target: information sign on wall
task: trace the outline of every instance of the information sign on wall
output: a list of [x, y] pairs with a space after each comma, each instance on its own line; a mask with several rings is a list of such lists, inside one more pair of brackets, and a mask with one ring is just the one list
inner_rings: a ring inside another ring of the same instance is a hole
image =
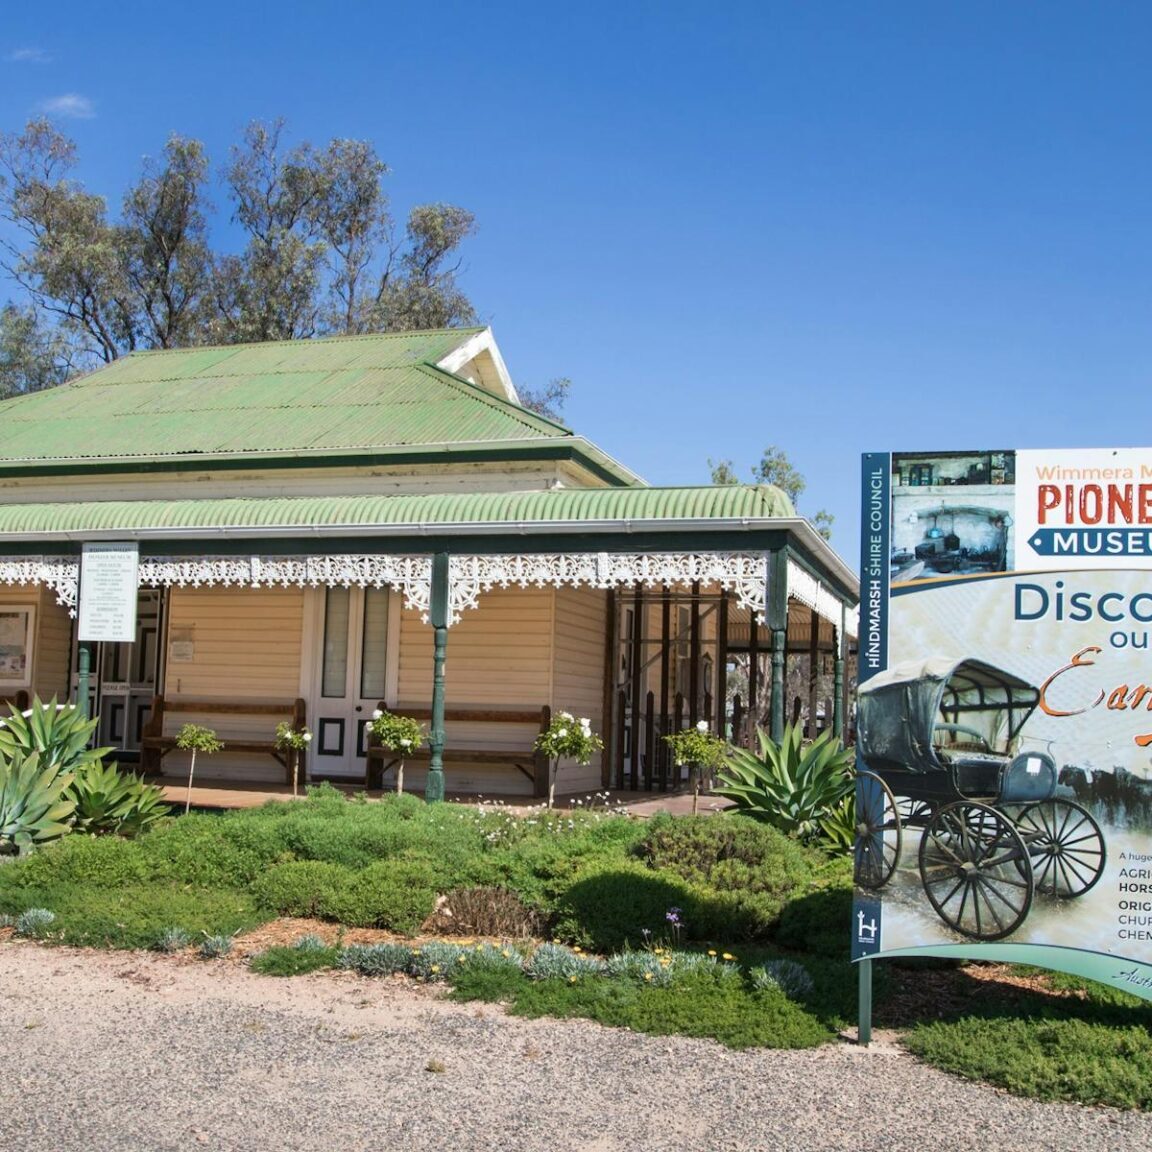
[[857, 710], [858, 826], [853, 957], [925, 954], [1019, 961], [1074, 972], [1152, 999], [1152, 449], [872, 453], [863, 460], [862, 614]]
[[96, 543], [84, 545], [81, 564], [78, 611], [78, 640], [83, 641], [131, 642], [135, 640], [136, 629], [138, 547], [135, 543]]

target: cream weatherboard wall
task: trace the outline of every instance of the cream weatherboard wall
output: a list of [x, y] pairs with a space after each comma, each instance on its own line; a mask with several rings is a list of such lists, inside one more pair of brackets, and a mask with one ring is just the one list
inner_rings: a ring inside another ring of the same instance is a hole
[[[608, 596], [604, 590], [562, 587], [554, 591], [555, 613], [555, 646], [553, 654], [553, 709], [570, 711], [577, 717], [589, 717], [594, 732], [604, 738], [603, 695]], [[561, 764], [557, 787], [559, 793], [580, 790], [598, 790], [601, 786], [602, 754], [597, 754], [586, 767], [567, 762]]]
[[[448, 632], [445, 684], [447, 709], [463, 707], [536, 710], [551, 702], [553, 589], [498, 589], [481, 595], [478, 609], [469, 609]], [[433, 630], [413, 611], [405, 608], [401, 617], [397, 708], [430, 706], [432, 692]], [[530, 750], [539, 726], [524, 724], [463, 723], [449, 721], [445, 728], [448, 746], [501, 749], [523, 746], [526, 763], [531, 764]], [[531, 792], [531, 782], [511, 765], [461, 765], [448, 755], [446, 775], [447, 790], [499, 794]], [[406, 784], [412, 788], [423, 787], [423, 770], [406, 773]]]
[[[227, 701], [290, 701], [299, 696], [305, 592], [296, 588], [225, 589], [215, 588], [173, 588], [170, 593], [164, 695]], [[276, 719], [266, 716], [219, 716], [182, 713], [166, 718], [166, 735], [173, 735], [184, 722], [200, 723], [217, 730], [226, 747], [220, 754], [197, 756], [196, 777], [201, 779], [227, 777], [264, 782], [283, 782], [285, 769], [269, 755], [228, 754], [226, 738], [272, 739]], [[165, 776], [187, 773], [187, 755], [175, 749], [163, 758]]]
[[[448, 633], [445, 680], [447, 707], [486, 707], [513, 710], [536, 710], [545, 705], [591, 718], [595, 730], [602, 731], [602, 695], [606, 600], [604, 592], [589, 589], [513, 588], [482, 593], [477, 609], [468, 609]], [[401, 617], [397, 709], [429, 706], [432, 691], [433, 631], [414, 611], [405, 610]], [[446, 774], [447, 790], [499, 794], [523, 794], [531, 791], [531, 782], [513, 767], [500, 765], [462, 765], [448, 754]], [[449, 746], [478, 748], [524, 747], [526, 763], [536, 732], [535, 725], [449, 722], [446, 727]], [[599, 757], [586, 767], [564, 764], [559, 790], [598, 789], [601, 777]], [[405, 774], [410, 787], [422, 787], [422, 769]]]
[[[56, 603], [56, 594], [45, 586], [30, 587], [0, 587], [0, 612], [21, 607], [31, 607], [35, 613], [30, 665], [24, 685], [0, 688], [0, 697], [12, 696], [23, 686], [31, 696], [38, 695], [45, 701], [55, 696], [62, 701], [68, 697], [68, 673], [71, 637], [71, 620], [66, 609]], [[0, 714], [7, 714], [6, 709], [0, 706]]]

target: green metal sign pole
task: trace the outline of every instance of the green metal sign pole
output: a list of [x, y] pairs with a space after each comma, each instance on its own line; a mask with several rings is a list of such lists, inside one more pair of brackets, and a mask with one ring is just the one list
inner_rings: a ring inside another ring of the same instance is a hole
[[858, 997], [858, 1044], [865, 1046], [870, 1045], [872, 1033], [872, 961], [868, 959], [857, 960], [859, 982]]
[[433, 556], [430, 603], [430, 616], [434, 631], [434, 667], [429, 740], [430, 759], [425, 792], [426, 802], [443, 801], [445, 793], [443, 754], [445, 739], [445, 681], [444, 674], [446, 650], [448, 615], [448, 553], [437, 553]]
[[90, 708], [89, 689], [91, 666], [91, 652], [90, 643], [86, 641], [80, 641], [78, 645], [77, 684], [77, 704], [84, 719], [89, 719]]

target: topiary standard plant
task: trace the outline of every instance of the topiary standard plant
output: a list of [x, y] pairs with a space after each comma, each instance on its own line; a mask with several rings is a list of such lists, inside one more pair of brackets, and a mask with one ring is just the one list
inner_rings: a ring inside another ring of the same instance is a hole
[[704, 784], [712, 785], [715, 772], [723, 762], [728, 749], [728, 743], [712, 732], [707, 720], [700, 720], [694, 727], [667, 735], [663, 738], [671, 750], [676, 768], [688, 764], [693, 793], [693, 815], [697, 815], [699, 794]]
[[290, 722], [284, 721], [277, 725], [275, 736], [276, 747], [288, 755], [292, 778], [292, 790], [294, 799], [298, 794], [299, 761], [300, 754], [312, 740], [312, 733], [306, 728], [296, 728]]
[[366, 725], [366, 731], [376, 738], [382, 748], [397, 753], [399, 757], [396, 784], [396, 793], [403, 793], [403, 776], [406, 757], [419, 749], [426, 740], [426, 736], [418, 721], [413, 718], [377, 709], [373, 712], [371, 721]]
[[551, 721], [546, 731], [538, 736], [534, 744], [534, 750], [544, 754], [550, 762], [547, 806], [550, 810], [554, 805], [554, 796], [560, 758], [568, 758], [586, 766], [595, 752], [603, 748], [602, 740], [592, 732], [589, 718], [580, 718], [578, 722], [572, 713], [561, 710]]
[[176, 737], [176, 746], [181, 749], [191, 751], [191, 756], [186, 796], [185, 815], [190, 811], [191, 793], [197, 752], [203, 752], [210, 755], [222, 750], [224, 746], [213, 729], [187, 722], [182, 727]]

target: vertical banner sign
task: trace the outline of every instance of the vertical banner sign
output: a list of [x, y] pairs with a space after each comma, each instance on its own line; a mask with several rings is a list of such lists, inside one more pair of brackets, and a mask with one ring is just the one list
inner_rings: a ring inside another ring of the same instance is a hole
[[858, 777], [853, 956], [937, 955], [1029, 963], [1079, 974], [1152, 1000], [1152, 453], [1150, 449], [869, 453], [863, 460], [862, 611], [856, 728]]
[[85, 544], [83, 548], [80, 579], [78, 613], [78, 641], [130, 642], [135, 641], [136, 629], [138, 547], [135, 543], [109, 543], [105, 544]]

